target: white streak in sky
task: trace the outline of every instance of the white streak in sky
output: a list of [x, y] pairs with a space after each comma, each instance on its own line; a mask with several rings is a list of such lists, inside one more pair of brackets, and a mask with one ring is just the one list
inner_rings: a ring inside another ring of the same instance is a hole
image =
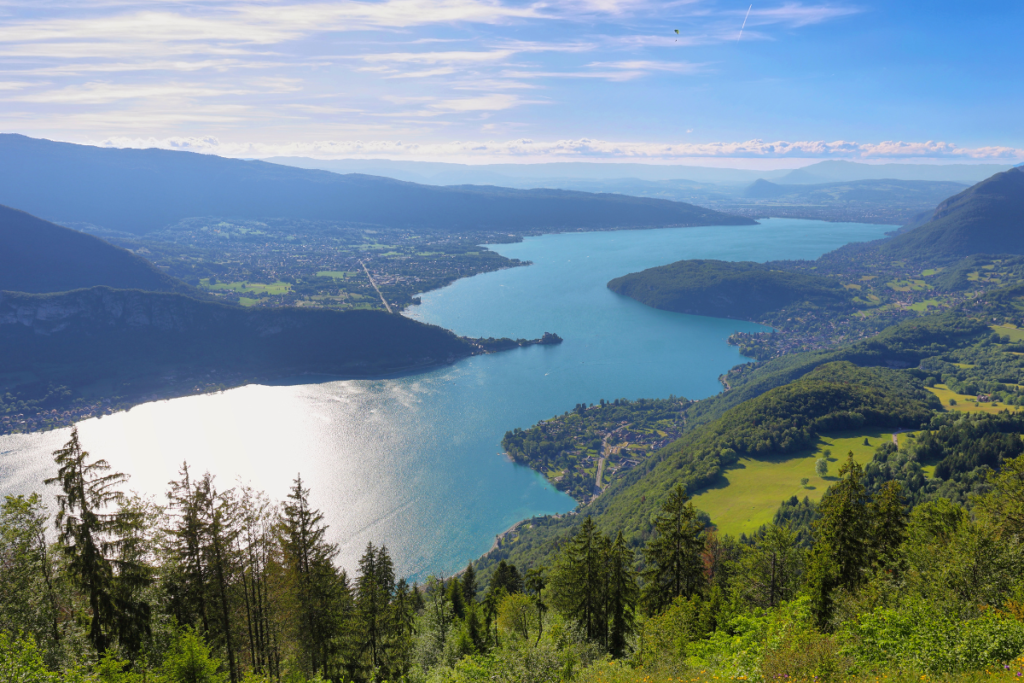
[[742, 39], [742, 34], [746, 24], [749, 17], [750, 12], [752, 8], [752, 3], [748, 8], [748, 10], [746, 14], [737, 39], [738, 40]]

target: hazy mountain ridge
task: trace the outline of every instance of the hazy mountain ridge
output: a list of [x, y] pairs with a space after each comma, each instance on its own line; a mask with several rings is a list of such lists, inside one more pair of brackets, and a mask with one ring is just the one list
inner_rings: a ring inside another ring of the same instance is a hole
[[961, 257], [973, 254], [1024, 254], [1024, 169], [1015, 168], [997, 174], [942, 202], [935, 210], [930, 220], [881, 244], [881, 248], [893, 255], [917, 258], [946, 258]]
[[490, 187], [437, 187], [360, 174], [340, 175], [326, 171], [301, 169], [260, 161], [247, 161], [178, 151], [101, 148], [33, 139], [18, 135], [0, 135], [0, 202], [53, 221], [84, 223], [139, 235], [189, 217], [216, 216], [243, 218], [287, 217], [300, 219], [340, 221], [371, 226], [432, 230], [558, 230], [685, 226], [715, 224], [748, 225], [751, 220], [665, 200], [547, 190], [535, 191]]
[[55, 292], [101, 286], [123, 289], [195, 293], [188, 285], [164, 273], [143, 258], [99, 238], [45, 221], [19, 210], [0, 205], [0, 289], [36, 293]]

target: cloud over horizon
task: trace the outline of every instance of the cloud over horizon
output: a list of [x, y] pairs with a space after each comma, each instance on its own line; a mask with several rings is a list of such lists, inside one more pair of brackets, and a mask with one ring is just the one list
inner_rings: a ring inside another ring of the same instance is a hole
[[408, 143], [392, 140], [365, 141], [324, 141], [276, 144], [258, 143], [226, 143], [213, 136], [192, 138], [110, 138], [93, 143], [104, 147], [127, 148], [157, 148], [233, 157], [266, 158], [277, 156], [302, 156], [319, 159], [364, 158], [390, 158], [495, 161], [503, 162], [534, 159], [671, 162], [681, 159], [713, 158], [724, 159], [843, 159], [867, 161], [909, 161], [924, 159], [941, 159], [965, 162], [1005, 162], [1024, 158], [1024, 149], [1005, 147], [962, 148], [949, 143], [932, 141], [922, 142], [887, 141], [878, 143], [864, 143], [848, 141], [767, 141], [721, 142], [698, 144], [641, 142], [617, 142], [589, 139], [543, 141], [528, 139], [500, 141], [462, 141], [438, 143]]
[[1001, 31], [1015, 19], [1004, 15], [982, 39], [970, 37], [971, 16], [951, 15], [940, 7], [921, 16], [915, 0], [898, 7], [875, 0], [774, 0], [754, 5], [740, 34], [749, 3], [720, 0], [254, 0], [82, 0], [78, 2], [4, 0], [0, 32], [0, 130], [71, 141], [136, 140], [216, 140], [218, 150], [309, 149], [308, 154], [379, 153], [506, 158], [630, 158], [737, 157], [1022, 159], [1024, 132], [1012, 125], [1024, 95], [1023, 76], [1003, 68]]

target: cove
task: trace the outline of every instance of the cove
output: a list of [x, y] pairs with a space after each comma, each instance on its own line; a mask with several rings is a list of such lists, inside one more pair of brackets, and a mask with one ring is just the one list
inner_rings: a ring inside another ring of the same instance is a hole
[[[300, 471], [340, 548], [339, 563], [352, 572], [367, 542], [387, 544], [399, 574], [422, 580], [429, 572], [451, 573], [488, 550], [496, 535], [524, 517], [570, 511], [576, 503], [528, 469], [513, 465], [499, 453], [503, 433], [599, 399], [681, 396], [700, 399], [719, 392], [718, 376], [744, 359], [724, 341], [734, 330], [759, 330], [756, 324], [657, 311], [607, 290], [606, 281], [623, 274], [691, 257], [762, 261], [783, 258], [812, 258], [848, 242], [877, 239], [894, 226], [774, 219], [760, 225], [546, 235], [491, 247], [506, 256], [532, 261], [534, 265], [474, 276], [428, 294], [407, 315], [472, 336], [536, 338], [548, 330], [566, 339], [560, 346], [533, 347], [468, 359], [420, 374], [376, 380], [337, 380], [309, 377], [274, 386], [254, 385], [217, 394], [159, 401], [79, 425], [84, 446], [131, 476], [130, 488], [163, 503], [167, 483], [186, 459], [196, 472], [211, 471], [222, 490], [244, 482], [282, 501], [293, 478]], [[54, 473], [50, 453], [66, 441], [68, 430], [0, 437], [0, 494], [38, 491], [53, 500], [41, 481]]]

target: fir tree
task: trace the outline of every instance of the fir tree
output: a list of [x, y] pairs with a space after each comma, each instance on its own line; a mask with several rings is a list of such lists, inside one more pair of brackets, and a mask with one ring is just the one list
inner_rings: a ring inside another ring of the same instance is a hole
[[368, 664], [372, 672], [379, 672], [387, 677], [387, 644], [390, 633], [388, 621], [390, 604], [394, 589], [395, 580], [392, 562], [386, 548], [382, 546], [376, 548], [369, 542], [359, 562], [360, 575], [357, 581], [357, 594], [355, 604], [362, 644], [361, 651], [368, 659]]
[[[87, 596], [90, 611], [89, 640], [97, 652], [104, 653], [111, 645], [112, 633], [124, 619], [149, 619], [143, 609], [134, 614], [127, 614], [116, 599], [118, 575], [123, 573], [144, 574], [142, 568], [111, 557], [120, 550], [123, 540], [119, 534], [128, 523], [120, 509], [124, 496], [116, 487], [127, 480], [127, 475], [110, 472], [110, 465], [103, 459], [92, 461], [88, 451], [82, 450], [76, 427], [67, 443], [53, 454], [58, 468], [58, 476], [45, 480], [46, 485], [59, 485], [62, 492], [57, 495], [58, 513], [55, 519], [55, 527], [68, 559], [68, 570]], [[138, 629], [148, 629], [148, 622], [133, 626]], [[104, 511], [113, 505], [119, 508], [112, 513]]]
[[338, 552], [336, 545], [326, 542], [327, 525], [323, 524], [323, 514], [309, 505], [309, 490], [304, 487], [299, 475], [294, 481], [283, 509], [282, 527], [282, 543], [286, 565], [292, 577], [298, 611], [299, 633], [309, 674], [320, 672], [331, 675], [335, 641], [348, 599], [348, 586], [340, 578], [333, 562]]
[[688, 597], [700, 591], [706, 585], [701, 555], [705, 544], [705, 531], [682, 486], [676, 486], [669, 495], [655, 524], [655, 535], [646, 545], [643, 552], [646, 568], [643, 573], [644, 583], [642, 594], [642, 602], [647, 613], [654, 614], [661, 612], [676, 598], [681, 596]]
[[476, 576], [472, 562], [469, 562], [463, 574], [461, 579], [464, 600], [467, 606], [472, 605], [476, 602], [476, 591], [477, 593]]
[[628, 635], [633, 631], [635, 624], [635, 607], [639, 594], [634, 567], [634, 553], [627, 545], [620, 531], [608, 550], [606, 563], [607, 573], [607, 612], [610, 623], [608, 648], [614, 657], [621, 657], [624, 653]]
[[862, 468], [854, 461], [851, 453], [839, 471], [840, 480], [831, 486], [819, 505], [820, 518], [813, 525], [815, 538], [808, 583], [819, 625], [826, 627], [831, 616], [833, 593], [840, 588], [852, 590], [861, 584], [870, 561], [870, 517], [868, 513], [868, 499], [862, 481]]
[[607, 645], [606, 584], [606, 548], [608, 541], [597, 529], [592, 517], [587, 516], [581, 525], [579, 531], [560, 553], [553, 572], [552, 581], [555, 605], [561, 613], [579, 623], [588, 638]]

